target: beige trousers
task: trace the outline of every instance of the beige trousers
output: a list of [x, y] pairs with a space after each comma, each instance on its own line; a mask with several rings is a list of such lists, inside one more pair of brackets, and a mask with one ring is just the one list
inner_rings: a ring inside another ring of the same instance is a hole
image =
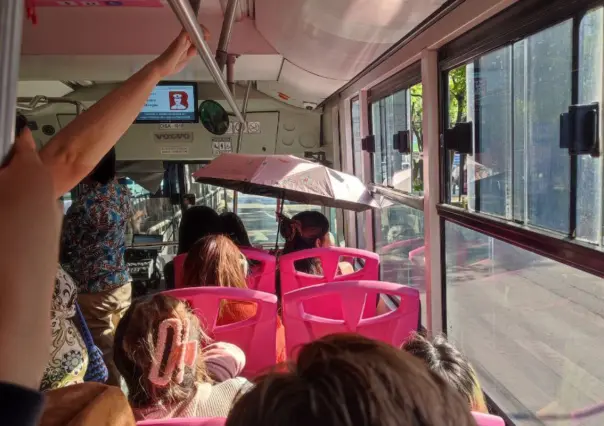
[[115, 331], [120, 320], [130, 306], [132, 289], [131, 282], [118, 288], [96, 293], [83, 293], [78, 295], [78, 303], [95, 343], [103, 353], [103, 357], [107, 367], [109, 375], [107, 384], [120, 387], [120, 375], [113, 361], [113, 344]]

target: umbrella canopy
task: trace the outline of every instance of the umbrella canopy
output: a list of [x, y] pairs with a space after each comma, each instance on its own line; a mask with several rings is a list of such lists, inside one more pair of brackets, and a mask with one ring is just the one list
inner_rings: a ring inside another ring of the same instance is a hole
[[372, 195], [365, 186], [357, 177], [337, 171], [323, 165], [290, 155], [262, 155], [222, 154], [205, 167], [197, 171], [193, 175], [197, 182], [222, 187], [244, 193], [279, 198], [294, 202], [345, 209], [359, 212], [372, 208], [380, 208], [381, 204]]

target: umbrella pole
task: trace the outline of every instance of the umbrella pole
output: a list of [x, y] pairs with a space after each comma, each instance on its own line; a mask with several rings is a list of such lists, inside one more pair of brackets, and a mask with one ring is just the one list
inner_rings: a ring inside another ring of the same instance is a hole
[[284, 199], [282, 197], [281, 199], [277, 199], [277, 209], [278, 213], [277, 217], [278, 227], [276, 235], [275, 250], [276, 251], [278, 251], [278, 244], [280, 231], [280, 227], [282, 219], [281, 219], [283, 212]]

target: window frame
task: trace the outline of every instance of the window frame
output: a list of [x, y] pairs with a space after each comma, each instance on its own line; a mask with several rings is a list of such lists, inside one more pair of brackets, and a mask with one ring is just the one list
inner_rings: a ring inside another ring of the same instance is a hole
[[[445, 45], [438, 51], [439, 67], [440, 105], [439, 111], [440, 135], [449, 127], [448, 82], [449, 71], [496, 50], [502, 48], [568, 20], [572, 18], [572, 60], [573, 68], [571, 80], [572, 89], [571, 103], [578, 103], [578, 54], [579, 30], [582, 18], [593, 9], [604, 6], [604, 0], [524, 0], [496, 15], [477, 27]], [[452, 222], [470, 229], [599, 277], [604, 278], [604, 252], [600, 243], [596, 245], [584, 242], [576, 238], [569, 239], [576, 229], [577, 171], [577, 156], [568, 155], [571, 167], [570, 180], [570, 207], [569, 236], [534, 226], [529, 226], [480, 212], [472, 212], [445, 203], [450, 189], [448, 162], [446, 158], [446, 151], [441, 142], [439, 156], [439, 172], [441, 187], [439, 203], [437, 209], [440, 219]], [[443, 275], [443, 310], [446, 310], [446, 283]], [[445, 246], [445, 234], [441, 232], [441, 247]], [[443, 330], [447, 330], [446, 313], [443, 319]]]
[[[367, 95], [367, 105], [369, 129], [369, 134], [375, 138], [372, 109], [372, 105], [403, 90], [408, 91], [414, 86], [418, 84], [422, 84], [421, 60], [412, 64], [396, 74], [368, 90]], [[406, 191], [398, 190], [386, 185], [375, 182], [375, 153], [370, 153], [371, 165], [369, 185], [373, 193], [377, 193], [393, 201], [412, 208], [423, 210], [423, 195], [419, 196]], [[409, 124], [411, 121], [411, 117], [406, 117]], [[375, 230], [375, 217], [372, 226]], [[386, 120], [384, 117], [380, 117], [380, 121]], [[351, 108], [353, 102], [355, 98], [351, 99]], [[406, 109], [410, 111], [409, 104]], [[392, 142], [387, 140], [387, 144]], [[375, 144], [379, 143], [376, 139]]]

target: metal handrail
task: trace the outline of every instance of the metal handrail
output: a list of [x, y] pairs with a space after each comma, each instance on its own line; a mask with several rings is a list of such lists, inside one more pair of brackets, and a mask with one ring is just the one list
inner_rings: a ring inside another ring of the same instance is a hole
[[10, 151], [14, 138], [16, 111], [17, 86], [19, 75], [20, 56], [24, 6], [24, 0], [5, 0], [0, 2], [0, 118], [0, 162]]
[[[19, 97], [17, 100], [18, 105], [17, 106], [18, 109], [35, 112], [47, 107], [51, 104], [73, 104], [76, 108], [76, 114], [79, 115], [86, 110], [85, 105], [81, 102], [74, 100], [65, 98], [53, 97], [49, 97], [42, 95], [38, 95], [34, 97]], [[19, 105], [19, 104], [27, 103], [27, 105]], [[44, 103], [44, 104], [39, 106], [40, 103]]]
[[187, 0], [168, 0], [169, 4], [182, 25], [189, 35], [199, 54], [224, 96], [232, 111], [240, 122], [244, 126], [245, 120], [238, 107], [235, 100], [230, 91], [222, 73], [208, 46], [203, 37], [203, 32], [195, 14], [191, 6]]

